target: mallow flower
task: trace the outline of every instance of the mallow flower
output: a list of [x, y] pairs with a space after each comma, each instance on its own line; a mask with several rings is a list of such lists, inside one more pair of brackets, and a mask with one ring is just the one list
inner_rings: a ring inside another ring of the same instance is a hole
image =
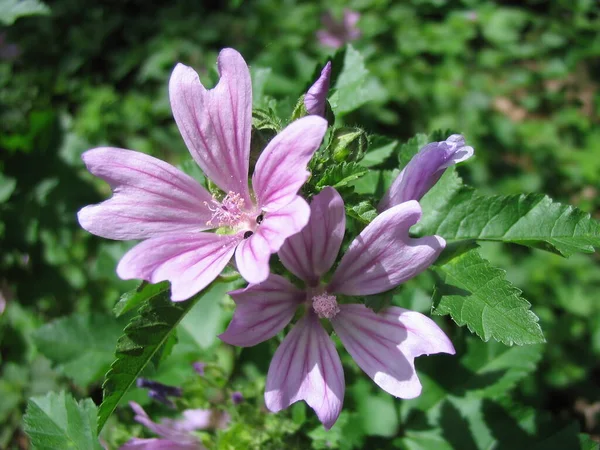
[[230, 417], [227, 413], [214, 410], [196, 409], [184, 410], [182, 419], [175, 420], [169, 419], [162, 419], [160, 423], [153, 422], [140, 405], [134, 402], [129, 403], [135, 414], [135, 420], [160, 437], [147, 439], [141, 438], [133, 438], [123, 445], [119, 450], [204, 450], [205, 448], [197, 437], [193, 435], [193, 431], [222, 428], [226, 428], [230, 421]]
[[329, 89], [331, 73], [331, 62], [327, 62], [327, 63], [322, 70], [319, 77], [306, 93], [304, 99], [304, 104], [308, 114], [317, 115], [325, 118], [326, 108], [326, 102]]
[[234, 316], [226, 331], [219, 336], [224, 342], [242, 347], [253, 346], [274, 336], [290, 323], [300, 306], [303, 314], [276, 351], [268, 371], [265, 393], [266, 406], [275, 413], [300, 400], [305, 400], [328, 430], [335, 423], [341, 411], [345, 388], [344, 375], [339, 355], [322, 322], [327, 320], [346, 349], [365, 373], [386, 392], [401, 398], [414, 398], [420, 394], [422, 388], [414, 368], [414, 357], [440, 352], [454, 354], [454, 349], [449, 339], [433, 321], [422, 314], [393, 306], [376, 313], [361, 303], [347, 303], [348, 297], [372, 295], [392, 289], [423, 271], [434, 262], [445, 246], [445, 241], [436, 235], [414, 239], [409, 236], [409, 229], [420, 219], [421, 209], [417, 201], [406, 202], [388, 209], [374, 219], [353, 241], [331, 277], [325, 276], [335, 262], [345, 231], [345, 213], [343, 200], [334, 188], [328, 187], [312, 199], [310, 222], [301, 232], [289, 238], [278, 253], [284, 266], [305, 283], [302, 290], [280, 275], [271, 274], [266, 281], [229, 293], [237, 305]]
[[464, 137], [458, 133], [450, 136], [444, 141], [430, 143], [422, 147], [419, 151], [409, 162], [397, 177], [382, 198], [377, 209], [381, 212], [393, 206], [412, 200], [420, 200], [437, 182], [448, 167], [466, 160], [473, 156], [475, 149], [466, 145]]
[[[310, 212], [309, 205], [296, 193], [309, 176], [306, 166], [321, 142], [327, 127], [325, 119], [315, 116], [307, 116], [292, 123], [270, 141], [256, 163], [250, 190], [248, 181], [252, 110], [252, 93], [249, 69], [241, 55], [233, 49], [223, 49], [218, 56], [219, 82], [213, 89], [205, 89], [193, 68], [178, 64], [174, 69], [169, 86], [170, 101], [176, 123], [193, 158], [210, 180], [223, 191], [223, 196], [214, 196], [191, 177], [165, 162], [142, 153], [123, 149], [106, 147], [89, 150], [82, 155], [89, 171], [109, 183], [114, 196], [99, 204], [85, 207], [77, 214], [83, 229], [101, 237], [120, 240], [143, 239], [124, 256], [117, 266], [117, 274], [124, 279], [143, 279], [153, 283], [166, 280], [171, 282], [172, 301], [186, 300], [200, 291], [216, 278], [234, 255], [238, 271], [249, 282], [257, 283], [265, 280], [269, 272], [268, 260], [271, 254], [277, 252], [287, 237], [298, 232], [306, 225]], [[217, 232], [204, 232], [213, 229]]]
[[341, 47], [346, 43], [360, 38], [361, 32], [357, 25], [360, 18], [360, 13], [346, 8], [343, 12], [343, 16], [340, 22], [328, 11], [322, 15], [321, 20], [323, 27], [325, 28], [317, 31], [317, 38], [322, 45], [336, 49]]

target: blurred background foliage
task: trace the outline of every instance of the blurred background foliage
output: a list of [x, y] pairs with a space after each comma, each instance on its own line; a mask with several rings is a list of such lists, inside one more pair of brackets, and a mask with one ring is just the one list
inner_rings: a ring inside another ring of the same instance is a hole
[[[115, 344], [130, 313], [115, 318], [112, 309], [121, 294], [137, 285], [116, 278], [115, 264], [130, 244], [101, 240], [78, 228], [76, 210], [107, 197], [109, 188], [87, 173], [79, 157], [84, 150], [106, 144], [142, 151], [178, 164], [189, 158], [171, 115], [167, 89], [169, 74], [177, 61], [193, 66], [208, 83], [216, 81], [215, 58], [221, 47], [234, 47], [244, 55], [253, 73], [255, 106], [271, 107], [285, 118], [332, 52], [314, 37], [326, 10], [339, 18], [345, 6], [361, 13], [361, 38], [353, 42], [369, 72], [369, 102], [345, 114], [342, 121], [403, 142], [417, 133], [445, 129], [459, 130], [476, 150], [476, 158], [459, 169], [465, 180], [483, 191], [497, 193], [544, 192], [561, 202], [572, 203], [598, 217], [600, 161], [600, 94], [600, 5], [595, 0], [455, 0], [254, 1], [136, 0], [93, 2], [54, 0], [46, 6], [34, 0], [0, 0], [0, 303], [7, 303], [0, 321], [0, 448], [29, 449], [20, 425], [27, 399], [55, 389], [100, 401], [102, 377], [112, 361]], [[326, 433], [302, 403], [279, 415], [266, 414], [261, 395], [274, 342], [237, 352], [215, 339], [231, 315], [232, 303], [220, 288], [209, 294], [178, 328], [178, 343], [149, 377], [184, 388], [186, 395], [178, 407], [222, 404], [234, 413], [231, 427], [205, 439], [214, 448], [413, 448], [595, 448], [588, 438], [577, 439], [578, 430], [600, 438], [600, 319], [598, 258], [582, 256], [565, 259], [539, 251], [489, 244], [484, 247], [484, 256], [508, 272], [507, 277], [521, 289], [539, 318], [548, 343], [543, 346], [509, 347], [493, 342], [485, 344], [466, 330], [444, 322], [460, 356], [420, 358], [417, 363], [425, 387], [422, 397], [400, 402], [379, 391], [355, 366], [344, 359], [348, 388], [344, 411], [335, 429]], [[126, 407], [111, 418], [103, 437], [111, 449], [142, 432]], [[427, 276], [410, 283], [396, 303], [419, 311], [430, 311], [432, 280]], [[147, 406], [153, 417], [174, 415], [168, 408], [150, 402], [143, 390], [133, 389], [129, 397]], [[234, 408], [224, 395], [234, 389], [242, 392], [246, 401]], [[204, 378], [193, 372], [190, 363], [200, 360], [212, 363]]]

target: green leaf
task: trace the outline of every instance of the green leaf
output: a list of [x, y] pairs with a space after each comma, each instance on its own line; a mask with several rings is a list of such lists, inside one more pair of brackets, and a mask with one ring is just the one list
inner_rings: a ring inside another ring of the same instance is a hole
[[202, 296], [201, 294], [183, 302], [172, 302], [169, 297], [169, 291], [160, 291], [150, 296], [139, 312], [126, 327], [123, 336], [117, 341], [116, 358], [107, 374], [103, 385], [104, 393], [104, 398], [99, 410], [98, 430], [101, 430], [110, 415], [144, 369], [168, 340], [172, 332], [187, 313]]
[[32, 448], [42, 450], [70, 449], [85, 450], [102, 450], [97, 435], [97, 409], [91, 399], [86, 399], [77, 403], [70, 394], [49, 392], [45, 397], [33, 397], [29, 401], [24, 419], [24, 430], [31, 440]]
[[16, 179], [5, 175], [0, 172], [0, 204], [6, 202], [10, 197], [14, 191], [16, 187]]
[[[348, 113], [357, 109], [364, 104], [373, 100], [384, 98], [386, 94], [379, 82], [372, 76], [366, 68], [363, 56], [349, 44], [343, 54], [343, 65], [341, 71], [337, 77], [333, 76], [332, 78], [336, 78], [335, 85], [333, 92], [329, 99], [332, 109], [336, 115]], [[337, 60], [334, 60], [334, 66], [333, 71], [336, 72]]]
[[113, 358], [114, 345], [120, 335], [122, 327], [113, 316], [98, 314], [75, 314], [68, 317], [60, 318], [41, 327], [33, 333], [34, 341], [39, 351], [50, 360], [59, 364], [59, 369], [79, 386], [85, 387], [98, 380], [102, 379], [103, 374], [107, 371]]
[[46, 5], [38, 0], [0, 0], [0, 23], [7, 26], [12, 25], [18, 18], [33, 15], [46, 15], [50, 14], [50, 8]]
[[146, 282], [142, 282], [139, 287], [122, 295], [119, 301], [113, 309], [114, 314], [119, 317], [135, 308], [140, 306], [145, 300], [162, 292], [166, 291], [171, 287], [167, 281], [155, 284], [150, 284]]
[[331, 186], [338, 189], [346, 186], [351, 182], [359, 178], [367, 173], [368, 169], [355, 162], [351, 162], [336, 164], [327, 168], [320, 179], [316, 184], [317, 189], [320, 190], [327, 186]]
[[348, 215], [358, 220], [364, 224], [368, 224], [378, 215], [376, 210], [369, 201], [363, 201], [355, 205], [346, 205], [346, 211]]
[[476, 194], [472, 188], [462, 186], [460, 180], [453, 171], [448, 171], [436, 186], [422, 199], [423, 219], [411, 230], [420, 235], [438, 234], [449, 242], [477, 240], [497, 241], [522, 245], [554, 252], [566, 257], [576, 252], [593, 253], [595, 247], [600, 246], [600, 224], [591, 218], [589, 214], [574, 207], [554, 202], [548, 197], [542, 194], [531, 194], [500, 196], [483, 196]]
[[398, 141], [379, 135], [373, 135], [369, 137], [369, 145], [366, 154], [359, 163], [365, 167], [372, 167], [382, 163], [392, 154], [398, 145]]
[[485, 341], [492, 338], [508, 345], [516, 344], [521, 345], [545, 342], [537, 317], [530, 309], [530, 303], [520, 296], [521, 291], [505, 279], [505, 271], [492, 266], [489, 262], [481, 257], [476, 249], [463, 250], [457, 254], [452, 254], [452, 247], [435, 264], [434, 269], [441, 279], [434, 292], [435, 315], [450, 315], [459, 326], [465, 325]]

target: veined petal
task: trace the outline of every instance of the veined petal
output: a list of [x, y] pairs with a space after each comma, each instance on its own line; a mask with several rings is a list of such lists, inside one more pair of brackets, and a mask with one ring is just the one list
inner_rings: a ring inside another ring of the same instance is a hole
[[293, 200], [300, 188], [310, 175], [306, 168], [315, 151], [319, 148], [328, 124], [324, 118], [316, 116], [307, 116], [293, 122], [271, 140], [259, 158], [256, 165], [252, 180], [252, 184], [257, 200], [259, 208], [268, 211], [275, 211], [285, 206]]
[[339, 416], [342, 407], [345, 387], [342, 365], [333, 343], [314, 314], [308, 314], [297, 323], [278, 348], [270, 365], [267, 377], [265, 392], [265, 404], [270, 411], [277, 412], [286, 408], [297, 401], [304, 400], [315, 412], [327, 430], [331, 428]]
[[202, 290], [218, 276], [234, 254], [236, 246], [241, 238], [237, 235], [221, 235], [206, 232], [202, 233], [180, 233], [167, 235], [149, 239], [137, 245], [124, 255], [117, 267], [117, 274], [123, 279], [143, 279], [153, 283], [166, 280], [171, 281], [171, 297], [173, 301], [181, 301], [189, 298]]
[[466, 146], [463, 135], [454, 134], [449, 137], [445, 141], [429, 143], [422, 148], [411, 160], [394, 181], [378, 205], [378, 210], [382, 211], [406, 201], [413, 200], [420, 200], [437, 182], [443, 174], [446, 168], [470, 158], [474, 153], [473, 147]]
[[120, 240], [143, 239], [171, 232], [209, 229], [206, 224], [210, 219], [212, 214], [205, 203], [211, 202], [212, 197], [203, 187], [192, 178], [165, 162], [142, 153], [118, 148], [97, 148], [85, 152], [82, 157], [89, 171], [94, 175], [106, 181], [113, 189], [113, 196], [102, 203], [85, 207], [77, 214], [82, 227], [93, 234], [107, 238]]
[[175, 68], [170, 80], [169, 92], [173, 114], [182, 136], [193, 157], [208, 177], [225, 192], [231, 191], [240, 195], [249, 205], [248, 177], [250, 142], [252, 115], [252, 94], [250, 74], [246, 63], [240, 54], [232, 49], [223, 49], [218, 56], [218, 67], [221, 78], [213, 89], [206, 90], [200, 81], [198, 75], [192, 68], [179, 64]]
[[331, 62], [328, 62], [322, 70], [320, 76], [307, 92], [304, 99], [304, 104], [306, 109], [309, 114], [317, 115], [325, 118], [326, 101], [329, 89], [331, 72]]
[[340, 304], [340, 311], [331, 321], [334, 329], [346, 349], [361, 368], [371, 378], [384, 390], [394, 396], [407, 399], [417, 397], [421, 392], [421, 385], [414, 368], [414, 357], [436, 353], [455, 354], [454, 347], [446, 335], [433, 321], [422, 314], [397, 307], [390, 307], [377, 314], [362, 304]]
[[278, 252], [286, 239], [290, 236], [297, 233], [305, 227], [309, 219], [310, 209], [306, 201], [299, 196], [295, 196], [286, 206], [275, 211], [266, 213], [262, 222], [257, 228], [253, 235], [241, 242], [236, 253], [236, 264], [241, 275], [250, 283], [261, 283], [266, 279], [269, 273], [269, 259], [271, 254]]
[[305, 293], [293, 285], [286, 279], [278, 275], [270, 274], [266, 281], [259, 284], [251, 284], [246, 288], [228, 293], [236, 303], [236, 308], [233, 318], [226, 331], [218, 337], [227, 344], [243, 347], [253, 346], [271, 338], [281, 331], [292, 319], [296, 310], [305, 298]]
[[319, 277], [328, 271], [334, 263], [338, 253], [344, 236], [346, 219], [344, 205], [342, 198], [334, 188], [327, 187], [314, 197], [310, 206], [310, 218], [306, 227], [300, 232], [288, 238], [280, 249], [278, 254], [284, 266], [294, 274], [311, 285], [315, 285], [318, 281]]
[[438, 236], [431, 236], [415, 239], [409, 237], [409, 229], [421, 218], [421, 208], [417, 201], [409, 201], [388, 209], [375, 218], [354, 240], [343, 257], [328, 287], [329, 292], [350, 295], [370, 295], [386, 291], [395, 287], [422, 272], [435, 261], [445, 246], [445, 240]]

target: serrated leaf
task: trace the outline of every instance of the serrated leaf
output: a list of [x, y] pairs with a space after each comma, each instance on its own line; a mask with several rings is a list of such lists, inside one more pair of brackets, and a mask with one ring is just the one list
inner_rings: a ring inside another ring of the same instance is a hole
[[338, 189], [346, 186], [351, 182], [359, 178], [367, 173], [368, 169], [355, 162], [351, 162], [336, 164], [327, 168], [319, 180], [316, 184], [317, 189], [320, 190], [327, 186], [330, 186]]
[[39, 328], [33, 335], [34, 341], [38, 349], [45, 357], [58, 364], [61, 371], [78, 385], [84, 387], [100, 379], [109, 367], [113, 357], [114, 345], [122, 331], [122, 325], [118, 323], [114, 317], [100, 314], [75, 314], [71, 316], [58, 319]]
[[163, 291], [150, 296], [138, 313], [125, 328], [124, 333], [118, 341], [116, 351], [116, 358], [107, 374], [103, 385], [104, 393], [104, 398], [99, 410], [98, 430], [102, 429], [106, 421], [115, 409], [120, 401], [139, 376], [143, 370], [168, 340], [173, 331], [186, 314], [201, 297], [201, 293], [191, 299], [183, 302], [172, 302], [169, 297], [169, 291]]
[[[335, 82], [333, 92], [329, 99], [332, 109], [336, 115], [340, 114], [344, 114], [355, 110], [367, 102], [385, 97], [385, 91], [378, 81], [370, 74], [365, 65], [364, 59], [360, 52], [355, 49], [350, 45], [347, 45], [343, 55], [343, 66], [338, 76], [335, 72], [332, 77]], [[334, 66], [332, 71], [337, 72], [338, 68], [339, 59], [343, 54], [339, 53], [334, 60]]]
[[0, 23], [7, 26], [12, 25], [18, 18], [33, 15], [45, 15], [50, 14], [50, 8], [45, 4], [37, 0], [0, 0]]
[[355, 205], [346, 205], [346, 211], [348, 215], [358, 220], [364, 224], [369, 224], [377, 215], [377, 211], [369, 201], [363, 201]]
[[450, 258], [442, 257], [433, 267], [441, 279], [434, 292], [435, 315], [450, 315], [459, 326], [465, 325], [485, 341], [492, 338], [508, 345], [516, 344], [521, 345], [545, 342], [537, 317], [530, 309], [530, 303], [520, 296], [521, 291], [505, 279], [505, 271], [493, 266], [479, 255], [478, 249], [471, 249]]
[[142, 282], [139, 287], [122, 295], [113, 309], [115, 316], [119, 317], [128, 312], [140, 306], [143, 302], [149, 298], [168, 290], [171, 287], [167, 281], [155, 284], [150, 284], [146, 282]]
[[24, 431], [29, 436], [33, 449], [46, 450], [68, 449], [85, 450], [102, 450], [96, 433], [97, 409], [91, 399], [86, 399], [77, 403], [70, 394], [49, 392], [45, 397], [30, 398], [24, 418]]
[[593, 253], [595, 247], [600, 246], [600, 224], [591, 218], [589, 214], [574, 207], [554, 202], [548, 197], [542, 194], [529, 194], [502, 196], [483, 196], [476, 194], [472, 188], [460, 185], [460, 180], [453, 171], [449, 171], [436, 186], [422, 199], [423, 219], [411, 230], [420, 235], [438, 234], [449, 242], [477, 240], [497, 241], [522, 245], [554, 252], [566, 257], [578, 252]]

